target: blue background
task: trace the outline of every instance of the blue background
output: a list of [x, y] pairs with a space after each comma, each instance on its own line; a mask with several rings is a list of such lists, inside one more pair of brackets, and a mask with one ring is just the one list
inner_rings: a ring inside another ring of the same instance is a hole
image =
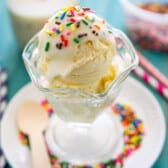
[[[21, 56], [21, 51], [18, 47], [16, 43], [12, 32], [9, 18], [5, 4], [5, 0], [0, 0], [0, 64], [7, 69], [8, 75], [9, 76], [8, 83], [9, 92], [8, 93], [8, 101], [10, 101], [13, 96], [20, 88], [30, 81], [29, 77], [25, 69]], [[117, 0], [106, 0], [102, 1], [88, 0], [81, 0], [81, 4], [84, 6], [91, 7], [98, 15], [102, 16], [111, 24], [115, 27], [120, 29], [127, 33], [127, 31], [124, 22], [124, 17], [122, 8]], [[137, 48], [158, 68], [168, 77], [168, 54], [164, 53], [157, 53], [143, 49], [134, 44], [136, 48]], [[168, 135], [165, 144], [160, 156], [152, 168], [168, 168]], [[167, 127], [168, 115], [168, 100], [167, 102], [154, 90], [150, 86], [146, 86], [153, 94], [159, 102], [163, 110], [165, 117], [166, 123]], [[139, 80], [144, 84], [143, 81]]]

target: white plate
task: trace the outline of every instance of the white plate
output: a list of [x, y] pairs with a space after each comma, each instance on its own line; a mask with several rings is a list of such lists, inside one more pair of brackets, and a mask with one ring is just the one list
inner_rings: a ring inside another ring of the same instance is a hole
[[[130, 104], [136, 112], [138, 117], [143, 120], [144, 125], [146, 133], [143, 140], [141, 148], [135, 152], [127, 159], [125, 163], [124, 168], [148, 168], [152, 166], [152, 165], [159, 155], [163, 146], [165, 138], [166, 131], [165, 122], [162, 111], [158, 103], [150, 92], [142, 85], [134, 79], [129, 77], [126, 81], [123, 88], [116, 101]], [[21, 145], [20, 141], [18, 137], [18, 131], [16, 125], [16, 110], [23, 101], [28, 100], [34, 100], [38, 102], [43, 98], [42, 94], [34, 87], [32, 82], [21, 89], [14, 97], [9, 104], [2, 121], [2, 131], [1, 129], [2, 145], [3, 149], [9, 163], [15, 168], [32, 168], [32, 165], [30, 157], [30, 153], [27, 147]]]

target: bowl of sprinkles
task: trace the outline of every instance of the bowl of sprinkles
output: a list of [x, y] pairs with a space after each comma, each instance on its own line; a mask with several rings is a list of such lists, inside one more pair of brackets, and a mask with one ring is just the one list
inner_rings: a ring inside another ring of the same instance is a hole
[[141, 46], [145, 48], [150, 49], [155, 51], [159, 51], [168, 52], [168, 1], [166, 0], [120, 0], [125, 12], [125, 19], [128, 30], [128, 32], [131, 38]]

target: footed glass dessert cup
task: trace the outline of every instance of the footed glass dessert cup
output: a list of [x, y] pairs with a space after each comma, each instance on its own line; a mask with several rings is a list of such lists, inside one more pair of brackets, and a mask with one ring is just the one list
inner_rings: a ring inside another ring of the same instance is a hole
[[23, 59], [28, 72], [35, 86], [44, 94], [54, 111], [53, 115], [51, 116], [51, 120], [45, 135], [47, 144], [52, 152], [62, 161], [67, 161], [76, 164], [84, 164], [88, 163], [90, 164], [114, 157], [120, 151], [122, 144], [122, 128], [119, 120], [111, 111], [109, 107], [118, 94], [125, 80], [131, 71], [138, 63], [138, 58], [134, 49], [131, 43], [124, 33], [123, 33], [117, 29], [112, 28], [112, 32], [115, 38], [117, 53], [117, 63], [120, 64], [120, 68], [116, 78], [112, 81], [110, 85], [104, 92], [99, 94], [93, 93], [87, 93], [79, 89], [65, 88], [58, 88], [52, 89], [48, 87], [49, 81], [40, 72], [37, 67], [38, 59], [39, 61], [38, 40], [38, 34], [28, 43], [23, 52]]

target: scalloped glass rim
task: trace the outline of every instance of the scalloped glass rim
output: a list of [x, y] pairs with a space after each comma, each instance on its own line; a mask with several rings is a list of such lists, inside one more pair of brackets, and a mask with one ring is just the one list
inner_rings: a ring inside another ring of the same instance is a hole
[[31, 79], [39, 90], [40, 90], [47, 93], [72, 93], [77, 95], [81, 95], [83, 97], [91, 98], [95, 98], [100, 99], [108, 95], [111, 91], [125, 80], [128, 75], [130, 71], [138, 65], [138, 57], [135, 50], [130, 41], [124, 33], [117, 29], [113, 28], [111, 28], [112, 32], [122, 35], [125, 38], [127, 43], [129, 44], [127, 49], [131, 51], [132, 56], [132, 61], [128, 67], [127, 67], [118, 74], [117, 78], [116, 78], [112, 81], [110, 85], [104, 92], [100, 93], [89, 93], [84, 91], [80, 89], [68, 88], [55, 88], [53, 89], [44, 87], [41, 85], [39, 83], [36, 77], [37, 71], [37, 69], [36, 69], [28, 58], [30, 54], [31, 53], [27, 53], [28, 51], [28, 50], [32, 49], [32, 46], [36, 44], [38, 44], [38, 34], [35, 35], [28, 43], [25, 47], [22, 54], [23, 60], [25, 64], [27, 70], [29, 74]]

